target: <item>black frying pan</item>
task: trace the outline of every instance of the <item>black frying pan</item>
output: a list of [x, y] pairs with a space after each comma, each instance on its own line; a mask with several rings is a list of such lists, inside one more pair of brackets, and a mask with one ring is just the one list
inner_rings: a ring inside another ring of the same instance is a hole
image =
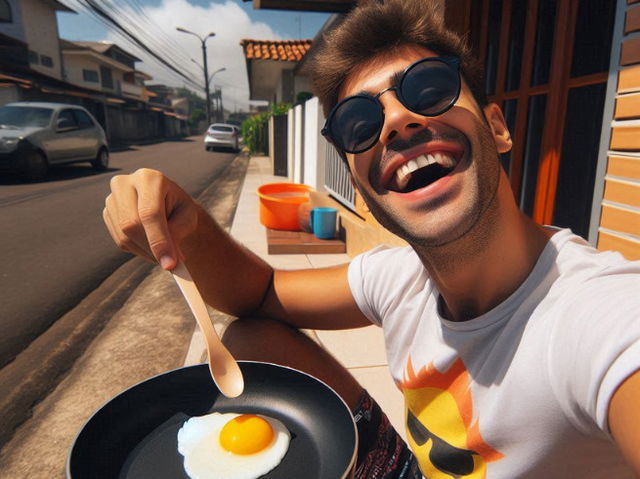
[[212, 380], [206, 364], [176, 369], [146, 380], [126, 390], [108, 402], [91, 417], [79, 433], [71, 448], [67, 463], [67, 478], [75, 479], [189, 479], [183, 468], [183, 457], [177, 452], [177, 431], [188, 417], [204, 415], [214, 411], [263, 414], [278, 419], [289, 429], [291, 436], [289, 449], [281, 463], [262, 478], [277, 479], [338, 479], [350, 477], [354, 465], [357, 446], [357, 435], [354, 421], [346, 404], [326, 385], [313, 377], [293, 369], [266, 363], [239, 361], [245, 382], [245, 390], [239, 398], [230, 399], [220, 394]]

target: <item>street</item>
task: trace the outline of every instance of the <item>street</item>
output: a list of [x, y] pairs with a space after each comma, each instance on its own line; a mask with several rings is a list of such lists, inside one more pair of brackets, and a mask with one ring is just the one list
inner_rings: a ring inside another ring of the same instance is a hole
[[192, 195], [197, 196], [236, 156], [231, 152], [205, 152], [201, 137], [191, 137], [185, 139], [135, 147], [111, 154], [109, 170], [102, 172], [95, 172], [87, 162], [53, 168], [48, 180], [41, 183], [24, 184], [11, 177], [0, 177], [0, 223], [3, 229], [0, 250], [1, 265], [0, 284], [2, 311], [0, 318], [3, 333], [0, 337], [0, 367], [5, 365], [57, 319], [73, 307], [130, 257], [116, 248], [102, 222], [102, 211], [109, 188], [109, 181], [114, 175], [130, 173], [141, 167], [154, 168], [165, 173]]

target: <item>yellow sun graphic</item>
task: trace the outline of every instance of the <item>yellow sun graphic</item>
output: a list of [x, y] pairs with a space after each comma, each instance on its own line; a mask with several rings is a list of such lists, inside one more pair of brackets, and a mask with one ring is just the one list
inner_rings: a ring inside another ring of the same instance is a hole
[[494, 449], [483, 440], [479, 428], [479, 421], [473, 421], [473, 401], [470, 389], [470, 377], [461, 359], [457, 359], [444, 373], [440, 373], [432, 363], [424, 367], [416, 374], [409, 357], [407, 364], [405, 378], [400, 384], [405, 398], [406, 425], [408, 441], [418, 460], [423, 475], [430, 479], [482, 479], [486, 477], [486, 464], [504, 458], [503, 454]]

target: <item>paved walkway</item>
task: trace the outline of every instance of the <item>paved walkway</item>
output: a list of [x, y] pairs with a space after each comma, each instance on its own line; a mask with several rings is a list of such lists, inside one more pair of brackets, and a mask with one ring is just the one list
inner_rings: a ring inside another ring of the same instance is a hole
[[[365, 328], [337, 331], [310, 331], [311, 335], [337, 358], [369, 392], [374, 397], [389, 416], [390, 420], [404, 438], [403, 413], [403, 398], [393, 383], [388, 372], [381, 329], [373, 325]], [[259, 199], [256, 192], [258, 186], [269, 183], [282, 182], [284, 178], [272, 175], [272, 168], [269, 157], [253, 157], [250, 161], [230, 234], [275, 267], [287, 269], [320, 268], [348, 262], [350, 258], [345, 254], [317, 254], [271, 255], [267, 254], [266, 229], [259, 222]], [[185, 365], [197, 364], [206, 360], [204, 343], [200, 331], [196, 330], [191, 341], [191, 345], [185, 361]], [[227, 317], [211, 311], [216, 328], [220, 334], [229, 322]]]
[[[30, 418], [23, 423], [0, 451], [0, 478], [64, 479], [66, 458], [73, 440], [87, 419], [108, 400], [134, 384], [176, 367], [204, 362], [204, 345], [194, 320], [170, 275], [158, 267], [154, 267], [121, 308], [112, 317], [64, 377], [43, 400], [33, 407]], [[272, 177], [269, 158], [251, 158], [244, 182], [241, 173], [211, 187], [211, 191], [200, 198], [222, 225], [231, 225], [231, 232], [236, 238], [276, 267], [285, 268], [315, 268], [333, 265], [350, 261], [348, 255], [267, 255], [266, 231], [259, 221], [259, 201], [255, 190], [262, 184], [283, 181], [282, 177]], [[404, 435], [402, 397], [393, 384], [387, 370], [381, 330], [374, 326], [337, 332], [313, 331], [308, 332], [343, 363], [382, 406], [400, 433]], [[214, 324], [220, 333], [231, 319], [211, 309]], [[232, 223], [230, 216], [238, 187], [243, 184], [236, 213]], [[114, 292], [108, 285], [95, 291], [106, 298]], [[237, 162], [237, 168], [244, 169], [244, 162]], [[65, 347], [64, 341], [54, 347]]]

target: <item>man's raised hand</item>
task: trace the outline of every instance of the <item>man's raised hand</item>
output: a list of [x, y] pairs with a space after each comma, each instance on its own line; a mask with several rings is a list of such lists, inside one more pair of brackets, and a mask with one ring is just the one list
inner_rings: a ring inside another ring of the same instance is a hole
[[180, 241], [195, 231], [197, 225], [198, 207], [194, 200], [176, 184], [158, 171], [144, 168], [129, 175], [120, 175], [113, 177], [110, 184], [112, 193], [106, 197], [103, 218], [111, 236], [118, 247], [123, 250], [160, 264], [165, 270], [171, 270], [176, 266], [178, 258], [184, 260], [179, 247]]

